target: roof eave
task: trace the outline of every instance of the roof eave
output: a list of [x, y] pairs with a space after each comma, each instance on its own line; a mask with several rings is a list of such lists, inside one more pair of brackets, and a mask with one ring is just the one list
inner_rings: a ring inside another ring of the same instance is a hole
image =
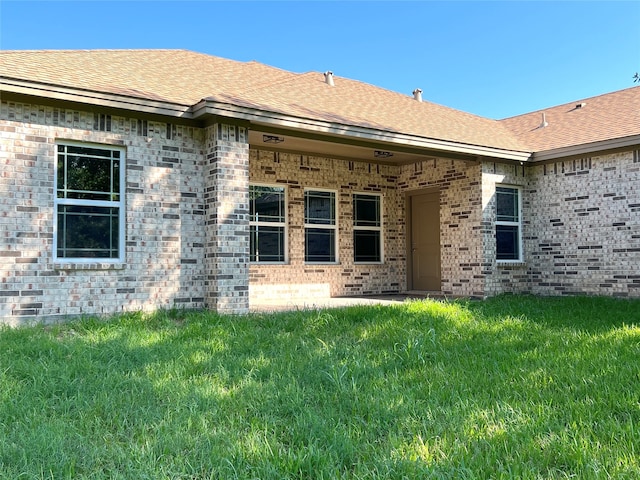
[[251, 124], [317, 133], [329, 136], [349, 137], [359, 140], [406, 146], [432, 151], [439, 151], [483, 158], [491, 158], [521, 162], [531, 161], [531, 152], [512, 150], [457, 142], [354, 125], [344, 124], [297, 116], [251, 107], [242, 106], [211, 99], [204, 99], [194, 105], [188, 105], [127, 95], [68, 87], [0, 76], [0, 91], [64, 102], [68, 102], [177, 118], [185, 120], [204, 120], [207, 116], [222, 117], [247, 122]]
[[204, 99], [193, 106], [193, 118], [198, 119], [208, 116], [229, 118], [249, 122], [249, 124], [317, 133], [329, 136], [347, 136], [359, 140], [384, 143], [391, 145], [395, 144], [433, 151], [449, 152], [478, 157], [488, 157], [512, 161], [525, 162], [529, 161], [531, 157], [531, 152], [520, 151], [468, 144], [360, 126], [345, 124], [289, 115], [278, 112], [246, 107], [211, 99]]
[[147, 99], [139, 97], [60, 86], [4, 77], [0, 77], [0, 92], [5, 92], [60, 101], [84, 104], [102, 107], [119, 109], [146, 113], [150, 114], [183, 118], [188, 119], [192, 117], [189, 105], [185, 105], [171, 102]]
[[602, 152], [627, 149], [631, 147], [640, 145], [640, 134], [629, 136], [582, 144], [569, 146], [546, 150], [533, 153], [531, 160], [533, 163], [546, 162], [568, 157], [578, 157]]

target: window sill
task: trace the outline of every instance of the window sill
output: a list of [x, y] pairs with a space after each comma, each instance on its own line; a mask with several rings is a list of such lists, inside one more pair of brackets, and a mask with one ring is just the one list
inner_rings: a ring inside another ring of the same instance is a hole
[[522, 260], [497, 260], [497, 267], [526, 267], [526, 262]]
[[54, 270], [74, 270], [87, 270], [85, 271], [94, 270], [125, 270], [126, 264], [121, 262], [117, 263], [97, 262], [86, 262], [88, 263], [80, 262], [66, 262], [64, 263], [54, 263]]

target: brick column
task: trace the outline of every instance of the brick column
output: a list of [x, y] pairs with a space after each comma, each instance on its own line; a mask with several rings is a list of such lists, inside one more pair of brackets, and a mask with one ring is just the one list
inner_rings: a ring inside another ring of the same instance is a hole
[[206, 227], [207, 240], [205, 252], [206, 279], [205, 283], [206, 293], [205, 301], [207, 308], [223, 313], [239, 314], [248, 312], [249, 303], [249, 155], [248, 134], [245, 128], [236, 126], [221, 124], [215, 124], [207, 128], [206, 148], [205, 189]]

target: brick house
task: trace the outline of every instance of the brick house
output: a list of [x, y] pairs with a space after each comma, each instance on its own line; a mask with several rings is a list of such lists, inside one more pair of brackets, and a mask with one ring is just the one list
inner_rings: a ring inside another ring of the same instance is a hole
[[0, 51], [0, 320], [15, 324], [30, 319], [174, 307], [207, 308], [228, 313], [247, 313], [250, 303], [265, 298], [321, 297], [421, 291], [482, 298], [505, 292], [527, 292], [544, 295], [585, 294], [640, 297], [640, 86], [498, 121], [476, 116], [422, 100], [420, 89], [407, 96], [329, 73], [292, 73], [253, 62], [244, 63], [180, 50], [101, 50], [93, 51]]

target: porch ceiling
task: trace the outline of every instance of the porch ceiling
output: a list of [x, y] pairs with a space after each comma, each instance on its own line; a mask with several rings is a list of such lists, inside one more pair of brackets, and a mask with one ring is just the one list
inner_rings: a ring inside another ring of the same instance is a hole
[[351, 138], [316, 135], [303, 136], [295, 132], [265, 128], [250, 128], [249, 133], [249, 143], [252, 148], [298, 154], [314, 155], [324, 157], [383, 164], [393, 164], [397, 165], [414, 163], [425, 160], [436, 158], [454, 158], [469, 161], [475, 161], [480, 158], [477, 156], [439, 151], [420, 150], [402, 146], [362, 141]]

